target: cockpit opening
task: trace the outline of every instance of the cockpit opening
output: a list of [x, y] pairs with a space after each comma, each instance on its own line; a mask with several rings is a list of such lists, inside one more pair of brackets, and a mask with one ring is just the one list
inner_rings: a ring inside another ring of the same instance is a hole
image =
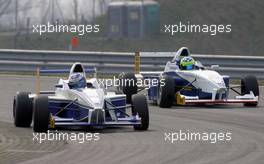
[[74, 73], [83, 73], [84, 72], [83, 68], [81, 64], [76, 64], [73, 70]]

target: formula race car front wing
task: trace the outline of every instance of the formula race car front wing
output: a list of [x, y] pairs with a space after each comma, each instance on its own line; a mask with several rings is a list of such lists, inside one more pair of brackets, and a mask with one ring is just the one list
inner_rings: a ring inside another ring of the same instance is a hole
[[191, 97], [182, 95], [178, 93], [176, 95], [176, 104], [179, 105], [187, 105], [204, 104], [227, 104], [244, 103], [258, 103], [258, 96], [256, 96], [252, 93], [254, 92], [250, 92], [250, 94], [246, 94], [242, 96], [237, 96], [233, 99], [200, 99], [197, 97]]

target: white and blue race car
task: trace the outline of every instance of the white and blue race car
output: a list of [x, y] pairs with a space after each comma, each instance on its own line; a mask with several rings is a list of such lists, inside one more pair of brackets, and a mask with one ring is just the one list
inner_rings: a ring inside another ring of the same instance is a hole
[[[127, 73], [122, 75], [122, 78], [131, 79], [136, 81], [144, 79], [151, 79], [148, 81], [153, 81], [154, 78], [159, 83], [151, 83], [147, 90], [148, 99], [155, 102], [158, 105], [163, 108], [169, 108], [174, 104], [178, 105], [199, 104], [199, 105], [214, 104], [240, 103], [244, 103], [245, 106], [257, 106], [259, 97], [259, 89], [258, 82], [255, 76], [247, 76], [241, 79], [241, 85], [231, 86], [229, 82], [230, 77], [221, 75], [213, 69], [208, 69], [202, 65], [199, 61], [195, 61], [190, 54], [188, 48], [182, 47], [177, 52], [173, 59], [166, 64], [164, 71], [160, 72], [141, 72], [138, 74]], [[137, 93], [140, 87], [136, 86], [122, 88], [124, 93], [130, 98]], [[229, 91], [233, 91], [238, 95], [231, 99], [229, 97]], [[236, 89], [240, 87], [240, 90]]]
[[[18, 92], [14, 99], [13, 110], [14, 123], [16, 127], [30, 127], [33, 119], [33, 130], [36, 132], [46, 132], [50, 128], [73, 126], [91, 126], [98, 127], [121, 126], [134, 126], [134, 130], [147, 130], [149, 125], [149, 114], [147, 101], [144, 95], [137, 94], [132, 97], [132, 105], [126, 105], [126, 95], [108, 91], [103, 87], [100, 86], [96, 78], [86, 79], [85, 73], [94, 71], [94, 69], [85, 70], [81, 63], [74, 63], [70, 71], [69, 78], [66, 80], [60, 79], [57, 85], [55, 85], [56, 89], [55, 91], [39, 91], [39, 89], [33, 94], [26, 92]], [[37, 76], [39, 80], [39, 73], [64, 73], [66, 70], [39, 70]], [[132, 108], [130, 114], [127, 113], [127, 108]]]

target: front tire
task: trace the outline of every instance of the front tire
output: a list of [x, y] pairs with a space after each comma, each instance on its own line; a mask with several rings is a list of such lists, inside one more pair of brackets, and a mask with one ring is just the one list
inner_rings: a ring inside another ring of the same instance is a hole
[[161, 86], [158, 89], [158, 97], [157, 104], [162, 108], [170, 108], [173, 104], [173, 103], [175, 100], [175, 81], [172, 77], [166, 76], [164, 78], [164, 86], [159, 85]]
[[49, 124], [50, 112], [49, 114], [48, 103], [48, 97], [46, 96], [39, 96], [35, 98], [33, 104], [34, 115], [33, 116], [33, 123], [34, 121], [33, 128], [34, 132], [47, 132]]
[[137, 78], [136, 78], [134, 73], [125, 73], [122, 79], [123, 83], [123, 86], [121, 87], [123, 92], [126, 96], [127, 103], [130, 104], [131, 104], [132, 95], [137, 94], [138, 89], [137, 84]]
[[14, 123], [16, 127], [30, 127], [32, 120], [32, 102], [29, 97], [29, 93], [25, 92], [19, 92], [15, 97], [13, 103], [13, 111]]
[[[255, 96], [259, 96], [259, 87], [258, 82], [255, 76], [250, 75], [245, 77], [241, 80], [241, 95], [250, 94], [250, 91], [252, 91], [254, 95]], [[256, 106], [259, 104], [257, 103], [244, 103], [244, 106]]]
[[137, 130], [147, 130], [149, 126], [149, 112], [148, 107], [147, 100], [145, 96], [140, 94], [141, 95], [137, 94], [132, 96], [132, 111], [133, 115], [134, 115], [138, 114], [141, 119], [141, 124], [139, 125], [134, 125], [134, 129]]

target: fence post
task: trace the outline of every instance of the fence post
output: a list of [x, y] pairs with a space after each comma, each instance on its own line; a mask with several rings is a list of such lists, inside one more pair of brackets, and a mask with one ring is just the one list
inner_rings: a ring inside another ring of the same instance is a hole
[[138, 52], [135, 52], [134, 65], [134, 72], [135, 74], [139, 74], [140, 72], [140, 52], [136, 51]]

